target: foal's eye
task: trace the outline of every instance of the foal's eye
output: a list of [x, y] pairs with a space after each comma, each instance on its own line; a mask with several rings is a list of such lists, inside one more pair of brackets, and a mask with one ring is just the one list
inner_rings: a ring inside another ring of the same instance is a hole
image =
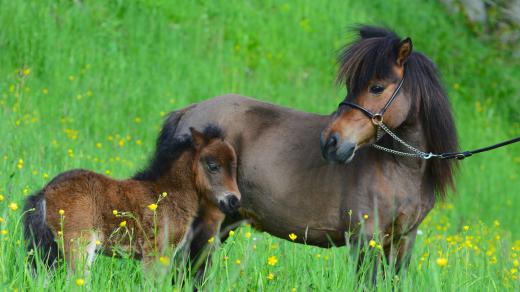
[[373, 94], [381, 94], [385, 89], [385, 87], [381, 85], [374, 85], [370, 87], [370, 92]]
[[207, 167], [209, 171], [209, 172], [214, 173], [216, 173], [219, 169], [219, 165], [217, 163], [210, 161], [208, 162], [207, 163]]

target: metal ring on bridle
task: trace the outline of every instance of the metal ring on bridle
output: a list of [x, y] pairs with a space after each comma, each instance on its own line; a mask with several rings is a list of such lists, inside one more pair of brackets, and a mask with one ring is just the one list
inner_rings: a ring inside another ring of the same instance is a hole
[[383, 115], [378, 113], [379, 114], [374, 114], [371, 118], [373, 124], [378, 126], [382, 124], [383, 122]]

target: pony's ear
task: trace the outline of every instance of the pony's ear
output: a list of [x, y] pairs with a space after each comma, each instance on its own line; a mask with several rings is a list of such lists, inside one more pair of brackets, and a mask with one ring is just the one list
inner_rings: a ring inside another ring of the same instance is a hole
[[201, 149], [206, 143], [206, 139], [203, 133], [200, 132], [195, 129], [196, 128], [190, 127], [189, 129], [191, 133], [193, 147], [197, 150]]
[[412, 44], [412, 40], [408, 37], [407, 37], [399, 43], [397, 49], [397, 53], [396, 64], [401, 67], [402, 67], [412, 52], [413, 45]]

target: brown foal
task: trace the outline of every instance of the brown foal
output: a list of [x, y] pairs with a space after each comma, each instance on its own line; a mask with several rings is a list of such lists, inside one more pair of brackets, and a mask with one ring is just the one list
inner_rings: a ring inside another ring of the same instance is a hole
[[24, 219], [25, 233], [29, 250], [35, 249], [48, 265], [52, 265], [59, 254], [63, 254], [71, 269], [81, 260], [89, 267], [97, 250], [113, 253], [118, 248], [131, 253], [133, 257], [143, 259], [145, 265], [170, 246], [181, 247], [190, 236], [190, 226], [194, 220], [201, 220], [210, 226], [212, 235], [217, 233], [226, 213], [232, 213], [238, 208], [240, 196], [236, 180], [236, 168], [237, 160], [234, 148], [224, 140], [220, 129], [211, 125], [206, 127], [202, 133], [192, 128], [189, 134], [173, 139], [163, 131], [157, 141], [157, 151], [148, 168], [129, 179], [117, 180], [86, 170], [73, 170], [60, 174], [39, 192], [28, 198], [25, 208], [27, 212]]

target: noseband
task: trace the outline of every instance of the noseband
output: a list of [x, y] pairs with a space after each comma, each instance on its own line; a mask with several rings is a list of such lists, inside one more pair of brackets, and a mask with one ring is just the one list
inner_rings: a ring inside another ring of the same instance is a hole
[[[373, 148], [393, 154], [406, 157], [413, 157], [427, 160], [432, 158], [445, 159], [453, 159], [455, 158], [461, 160], [474, 154], [475, 154], [491, 150], [511, 144], [520, 142], [520, 137], [515, 138], [489, 146], [469, 151], [435, 154], [430, 152], [428, 153], [422, 151], [410, 145], [401, 139], [383, 123], [383, 116], [395, 100], [400, 91], [405, 79], [405, 72], [403, 72], [403, 76], [391, 96], [382, 109], [378, 112], [374, 113], [364, 107], [352, 102], [345, 100], [338, 105], [338, 109], [344, 106], [348, 106], [358, 110], [365, 114], [367, 117], [371, 119], [374, 125], [388, 134], [396, 141], [411, 151], [412, 152], [404, 152], [384, 147], [376, 144], [372, 144]], [[378, 131], [377, 135], [378, 141], [384, 133]]]

